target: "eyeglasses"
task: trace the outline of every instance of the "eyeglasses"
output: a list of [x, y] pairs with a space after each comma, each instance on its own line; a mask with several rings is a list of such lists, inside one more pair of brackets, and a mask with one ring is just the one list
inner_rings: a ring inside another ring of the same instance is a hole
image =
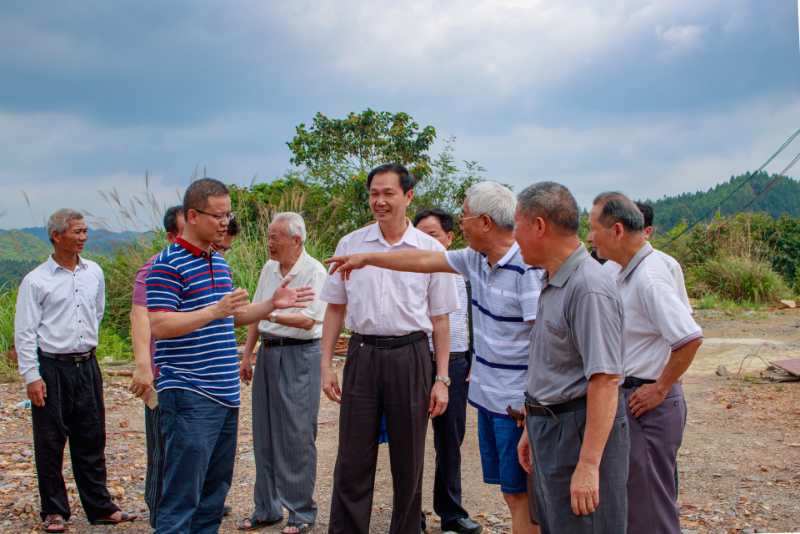
[[482, 215], [468, 216], [464, 217], [464, 216], [459, 217], [458, 223], [459, 225], [463, 225], [464, 221], [468, 220], [482, 217], [484, 215], [480, 214]]
[[202, 214], [210, 216], [216, 219], [220, 223], [229, 223], [235, 219], [235, 213], [232, 212], [224, 214], [215, 214], [211, 213], [195, 208], [190, 208], [195, 211]]

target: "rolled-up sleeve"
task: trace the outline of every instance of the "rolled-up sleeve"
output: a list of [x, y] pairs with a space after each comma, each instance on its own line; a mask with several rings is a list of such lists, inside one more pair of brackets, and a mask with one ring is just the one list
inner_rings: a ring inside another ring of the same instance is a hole
[[26, 385], [41, 379], [38, 366], [37, 343], [37, 329], [41, 321], [42, 313], [37, 290], [35, 286], [27, 276], [19, 287], [18, 291], [14, 324], [14, 337], [18, 360], [18, 367]]
[[588, 381], [595, 374], [623, 375], [622, 344], [622, 333], [623, 317], [619, 301], [608, 295], [597, 292], [591, 291], [576, 297], [570, 314], [572, 323], [573, 341], [583, 361], [584, 375]]
[[[348, 301], [345, 283], [340, 273], [338, 272], [332, 275], [326, 274], [323, 286], [319, 294], [319, 299], [330, 304], [347, 304]], [[338, 244], [334, 256], [348, 255], [348, 247], [343, 238]]]
[[670, 284], [666, 282], [657, 282], [650, 285], [642, 294], [642, 298], [645, 309], [652, 323], [674, 351], [679, 349], [691, 341], [702, 338], [702, 329], [695, 321], [691, 312], [691, 308], [684, 303]]

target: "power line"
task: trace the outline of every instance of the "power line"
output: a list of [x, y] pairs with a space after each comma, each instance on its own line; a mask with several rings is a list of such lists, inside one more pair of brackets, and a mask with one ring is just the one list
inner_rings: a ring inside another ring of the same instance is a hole
[[741, 208], [741, 211], [746, 211], [760, 196], [764, 194], [772, 188], [776, 184], [778, 180], [786, 174], [800, 159], [800, 153], [798, 153], [791, 161], [788, 165], [770, 180], [764, 188], [764, 189], [755, 195], [745, 206]]
[[[713, 208], [706, 211], [702, 216], [698, 218], [664, 245], [665, 248], [669, 246], [692, 229], [698, 224], [704, 220], [711, 214], [715, 212], [736, 193], [757, 176], [762, 171], [788, 146], [789, 146], [800, 133], [800, 129], [797, 129], [792, 135], [787, 138], [784, 142], [757, 170], [744, 180], [736, 187]], [[799, 158], [800, 160], [800, 153], [787, 169], [794, 165]]]

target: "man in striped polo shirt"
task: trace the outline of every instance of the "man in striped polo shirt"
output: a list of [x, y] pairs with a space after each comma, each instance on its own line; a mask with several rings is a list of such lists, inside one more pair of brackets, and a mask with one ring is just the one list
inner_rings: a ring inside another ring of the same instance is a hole
[[204, 178], [194, 182], [187, 188], [183, 203], [185, 221], [184, 234], [156, 257], [147, 278], [147, 302], [152, 334], [157, 339], [154, 363], [158, 371], [156, 386], [158, 394], [161, 432], [164, 443], [163, 488], [156, 519], [156, 534], [217, 532], [222, 518], [224, 502], [231, 483], [235, 457], [239, 401], [239, 367], [234, 325], [248, 324], [266, 317], [275, 309], [303, 305], [311, 298], [309, 288], [289, 289], [284, 285], [277, 290], [271, 299], [250, 305], [245, 289], [234, 289], [230, 268], [220, 254], [213, 251], [212, 244], [223, 237], [232, 218], [230, 197], [226, 185], [214, 179]]
[[519, 464], [516, 447], [523, 431], [507, 413], [508, 406], [520, 412], [523, 408], [528, 369], [529, 336], [536, 316], [540, 289], [540, 271], [531, 268], [523, 262], [513, 235], [516, 198], [508, 188], [493, 182], [481, 182], [470, 187], [466, 194], [460, 224], [470, 248], [445, 252], [431, 251], [402, 251], [377, 254], [356, 254], [329, 259], [345, 272], [367, 266], [414, 272], [447, 272], [461, 274], [471, 283], [474, 324], [475, 346], [468, 399], [478, 410], [478, 433], [484, 481], [490, 484], [498, 484], [511, 513], [514, 534], [536, 533], [536, 527], [530, 521], [526, 474]]

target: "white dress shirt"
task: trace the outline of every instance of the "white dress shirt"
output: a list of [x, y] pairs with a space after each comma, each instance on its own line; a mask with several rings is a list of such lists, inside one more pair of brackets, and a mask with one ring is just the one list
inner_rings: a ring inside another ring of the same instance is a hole
[[[319, 339], [322, 334], [322, 324], [326, 307], [326, 303], [318, 298], [327, 277], [327, 271], [323, 265], [304, 250], [287, 275], [293, 277], [288, 287], [292, 288], [310, 286], [313, 290], [316, 296], [307, 308], [293, 308], [277, 311], [278, 315], [285, 313], [299, 313], [313, 319], [316, 324], [309, 330], [291, 327], [264, 320], [259, 322], [259, 332], [270, 337], [285, 337], [297, 339]], [[280, 272], [280, 265], [277, 261], [268, 260], [262, 269], [253, 301], [258, 302], [270, 299], [284, 279]]]
[[104, 313], [105, 299], [105, 288], [103, 272], [95, 262], [81, 258], [73, 272], [58, 265], [51, 256], [24, 277], [18, 291], [15, 320], [15, 346], [18, 356], [19, 370], [27, 385], [40, 379], [37, 348], [49, 353], [76, 353], [89, 351], [97, 346], [99, 325]]
[[702, 337], [702, 330], [693, 318], [685, 287], [677, 285], [674, 259], [662, 252], [654, 250], [647, 242], [633, 257], [626, 267], [616, 276], [624, 311], [623, 341], [624, 345], [624, 376], [650, 380], [658, 379], [672, 353], [692, 341]]
[[[351, 272], [349, 280], [344, 282], [339, 273], [327, 277], [320, 298], [330, 304], [347, 304], [346, 327], [359, 334], [368, 335], [399, 336], [419, 331], [431, 334], [433, 329], [430, 317], [452, 313], [459, 308], [455, 275], [446, 273], [425, 274], [400, 272], [369, 266]], [[367, 252], [382, 252], [406, 250], [446, 251], [438, 241], [409, 224], [401, 239], [395, 244], [388, 244], [381, 233], [380, 226], [376, 223], [355, 231], [342, 238], [337, 245], [335, 255], [339, 256]]]

